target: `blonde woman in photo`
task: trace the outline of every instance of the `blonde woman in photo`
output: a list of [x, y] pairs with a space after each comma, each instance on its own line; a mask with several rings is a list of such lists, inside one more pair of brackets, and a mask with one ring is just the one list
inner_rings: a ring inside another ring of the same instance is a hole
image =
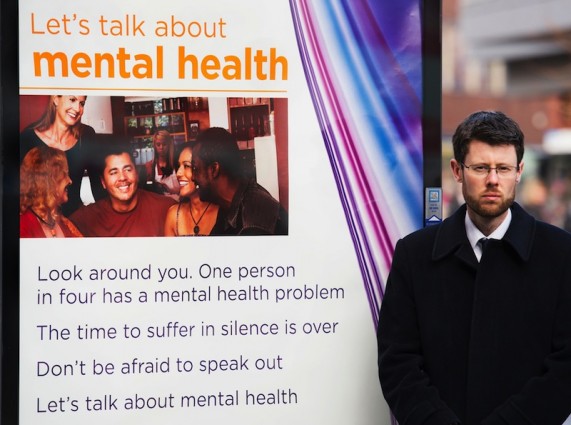
[[100, 199], [106, 195], [100, 183], [99, 174], [96, 164], [97, 152], [96, 134], [93, 128], [81, 122], [87, 97], [83, 95], [52, 95], [44, 112], [40, 119], [23, 130], [20, 135], [20, 163], [30, 149], [40, 146], [47, 146], [64, 152], [69, 166], [69, 174], [73, 182], [68, 191], [69, 195], [69, 200], [62, 209], [63, 214], [68, 216], [82, 205], [80, 193], [82, 179], [86, 171], [89, 177], [92, 193], [95, 200]]

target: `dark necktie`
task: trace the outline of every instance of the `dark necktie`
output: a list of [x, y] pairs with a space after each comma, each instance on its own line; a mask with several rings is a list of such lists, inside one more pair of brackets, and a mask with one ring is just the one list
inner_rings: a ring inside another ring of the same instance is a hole
[[489, 241], [489, 239], [487, 238], [482, 238], [477, 242], [479, 243], [483, 254]]

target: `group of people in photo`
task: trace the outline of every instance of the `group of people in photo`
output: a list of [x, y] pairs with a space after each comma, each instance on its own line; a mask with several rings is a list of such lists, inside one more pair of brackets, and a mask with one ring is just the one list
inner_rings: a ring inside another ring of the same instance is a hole
[[[120, 138], [102, 143], [98, 140], [92, 127], [80, 123], [87, 96], [53, 95], [41, 119], [22, 131], [20, 143], [20, 236], [24, 238], [89, 236], [97, 237], [192, 236], [221, 235], [288, 235], [288, 215], [284, 208], [267, 190], [243, 173], [242, 159], [236, 138], [225, 129], [216, 127], [206, 129], [192, 142], [186, 142], [177, 146], [168, 132], [160, 129], [153, 137], [155, 154], [153, 159], [142, 166], [136, 165], [129, 142]], [[83, 205], [79, 189], [85, 172], [89, 177], [94, 203]]]

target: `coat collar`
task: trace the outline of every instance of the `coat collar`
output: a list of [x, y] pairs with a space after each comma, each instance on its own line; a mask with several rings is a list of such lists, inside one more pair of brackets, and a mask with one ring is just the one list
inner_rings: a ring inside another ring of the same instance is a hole
[[[462, 205], [452, 216], [442, 222], [437, 232], [432, 255], [433, 260], [439, 260], [453, 253], [465, 262], [472, 265], [477, 265], [475, 256], [466, 235], [465, 225], [464, 221], [466, 212], [466, 205]], [[529, 260], [536, 227], [536, 220], [522, 209], [516, 202], [511, 206], [512, 216], [512, 221], [503, 239], [517, 254], [524, 262]]]

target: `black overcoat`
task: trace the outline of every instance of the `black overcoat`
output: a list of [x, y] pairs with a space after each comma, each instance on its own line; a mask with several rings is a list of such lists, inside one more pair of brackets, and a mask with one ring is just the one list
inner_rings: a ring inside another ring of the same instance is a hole
[[479, 264], [464, 231], [465, 205], [439, 225], [427, 227], [404, 238], [397, 243], [381, 309], [378, 329], [379, 375], [384, 396], [401, 425], [461, 423], [465, 425], [532, 425], [561, 425], [571, 412], [571, 234], [553, 226], [537, 221], [516, 204], [512, 206], [512, 221], [503, 239], [490, 241]]

